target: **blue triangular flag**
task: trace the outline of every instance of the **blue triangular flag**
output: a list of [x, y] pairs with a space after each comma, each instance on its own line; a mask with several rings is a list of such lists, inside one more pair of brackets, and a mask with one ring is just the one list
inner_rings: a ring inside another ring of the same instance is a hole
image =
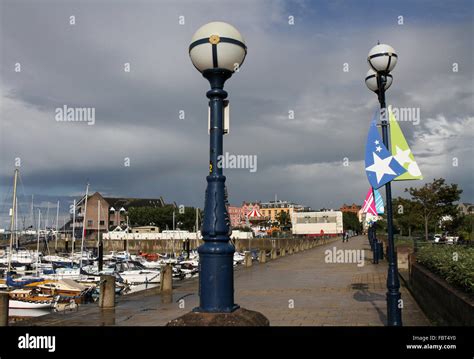
[[367, 140], [365, 160], [366, 172], [370, 185], [375, 189], [377, 189], [389, 182], [407, 171], [396, 160], [387, 149], [383, 143], [376, 126], [377, 122], [376, 122], [378, 111], [375, 114], [370, 127]]
[[377, 214], [383, 214], [384, 212], [384, 203], [382, 197], [380, 193], [377, 189], [373, 189], [374, 194], [375, 204]]

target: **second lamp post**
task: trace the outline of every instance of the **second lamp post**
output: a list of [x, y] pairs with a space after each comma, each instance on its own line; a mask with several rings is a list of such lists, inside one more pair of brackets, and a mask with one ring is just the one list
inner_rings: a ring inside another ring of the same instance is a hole
[[[365, 81], [368, 88], [377, 94], [381, 109], [381, 119], [382, 137], [384, 145], [389, 149], [389, 131], [388, 114], [386, 109], [385, 92], [391, 85], [393, 79], [390, 73], [396, 65], [398, 57], [394, 50], [391, 46], [384, 44], [378, 44], [371, 49], [368, 55], [368, 62], [371, 68], [367, 73]], [[390, 326], [402, 326], [400, 283], [398, 276], [397, 256], [394, 245], [393, 230], [393, 219], [392, 204], [391, 183], [389, 182], [385, 185], [386, 191], [387, 225], [388, 248], [387, 253], [388, 264], [387, 285], [387, 292], [386, 296], [387, 302], [387, 324]]]

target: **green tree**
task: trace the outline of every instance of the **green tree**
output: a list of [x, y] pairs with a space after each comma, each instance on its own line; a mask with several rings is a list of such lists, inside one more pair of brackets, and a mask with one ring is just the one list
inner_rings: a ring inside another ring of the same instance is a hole
[[351, 230], [359, 232], [363, 231], [362, 230], [362, 224], [360, 223], [358, 218], [356, 214], [352, 212], [343, 212], [343, 226], [344, 230]]
[[195, 219], [196, 211], [194, 207], [184, 207], [184, 213], [180, 213], [180, 210], [172, 205], [168, 205], [163, 207], [130, 207], [128, 213], [129, 217], [129, 221], [132, 226], [137, 226], [154, 225], [160, 227], [160, 230], [169, 229], [173, 229], [173, 211], [175, 214], [175, 223], [176, 227], [185, 230], [193, 231], [195, 226]]
[[461, 215], [460, 217], [460, 221], [458, 231], [459, 237], [466, 241], [472, 241], [474, 238], [473, 239], [474, 227], [474, 214], [469, 214], [465, 215]]
[[449, 185], [445, 184], [445, 179], [441, 178], [437, 179], [434, 179], [432, 183], [428, 183], [420, 188], [415, 188], [411, 187], [404, 190], [410, 193], [414, 202], [416, 202], [420, 207], [420, 215], [423, 221], [424, 225], [425, 239], [428, 240], [428, 235], [430, 222], [435, 223], [443, 216], [448, 215], [454, 217], [453, 218], [457, 216], [457, 206], [453, 203], [460, 199], [461, 189], [459, 189], [457, 184], [453, 184]]
[[393, 207], [394, 221], [398, 227], [400, 231], [401, 235], [407, 234], [410, 238], [414, 229], [421, 229], [423, 225], [422, 219], [420, 215], [422, 209], [421, 205], [413, 200], [405, 198], [399, 197], [393, 200]]
[[281, 227], [286, 226], [291, 222], [291, 219], [289, 213], [285, 212], [286, 211], [281, 211], [277, 216], [276, 218], [278, 221]]

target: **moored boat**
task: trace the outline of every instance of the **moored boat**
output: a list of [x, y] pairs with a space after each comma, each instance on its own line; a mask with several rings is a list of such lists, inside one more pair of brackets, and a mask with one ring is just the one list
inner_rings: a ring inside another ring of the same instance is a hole
[[9, 308], [14, 309], [34, 309], [49, 308], [53, 307], [57, 300], [57, 298], [53, 296], [40, 294], [34, 289], [17, 289], [9, 292], [10, 299], [9, 302]]

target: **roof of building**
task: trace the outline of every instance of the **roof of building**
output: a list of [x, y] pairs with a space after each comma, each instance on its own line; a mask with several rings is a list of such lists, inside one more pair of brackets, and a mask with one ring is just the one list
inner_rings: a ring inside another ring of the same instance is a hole
[[[157, 198], [124, 198], [106, 197], [102, 196], [98, 191], [88, 196], [88, 200], [92, 197], [97, 195], [101, 197], [108, 203], [110, 207], [114, 207], [117, 211], [121, 208], [127, 209], [131, 207], [163, 207], [166, 205], [164, 201], [163, 197]], [[85, 200], [85, 194], [80, 200], [76, 202], [76, 206], [79, 206]]]
[[357, 204], [354, 203], [350, 205], [344, 203], [344, 205], [340, 208], [351, 208], [355, 207], [360, 208], [361, 206]]
[[164, 207], [165, 205], [163, 198], [161, 196], [159, 199], [143, 198], [117, 198], [107, 197], [103, 198], [108, 202], [109, 206], [113, 207], [117, 210], [123, 207], [123, 208], [127, 209], [131, 207]]
[[275, 200], [267, 202], [262, 202], [261, 204], [261, 208], [304, 208], [304, 206], [303, 205], [292, 202], [279, 200]]

